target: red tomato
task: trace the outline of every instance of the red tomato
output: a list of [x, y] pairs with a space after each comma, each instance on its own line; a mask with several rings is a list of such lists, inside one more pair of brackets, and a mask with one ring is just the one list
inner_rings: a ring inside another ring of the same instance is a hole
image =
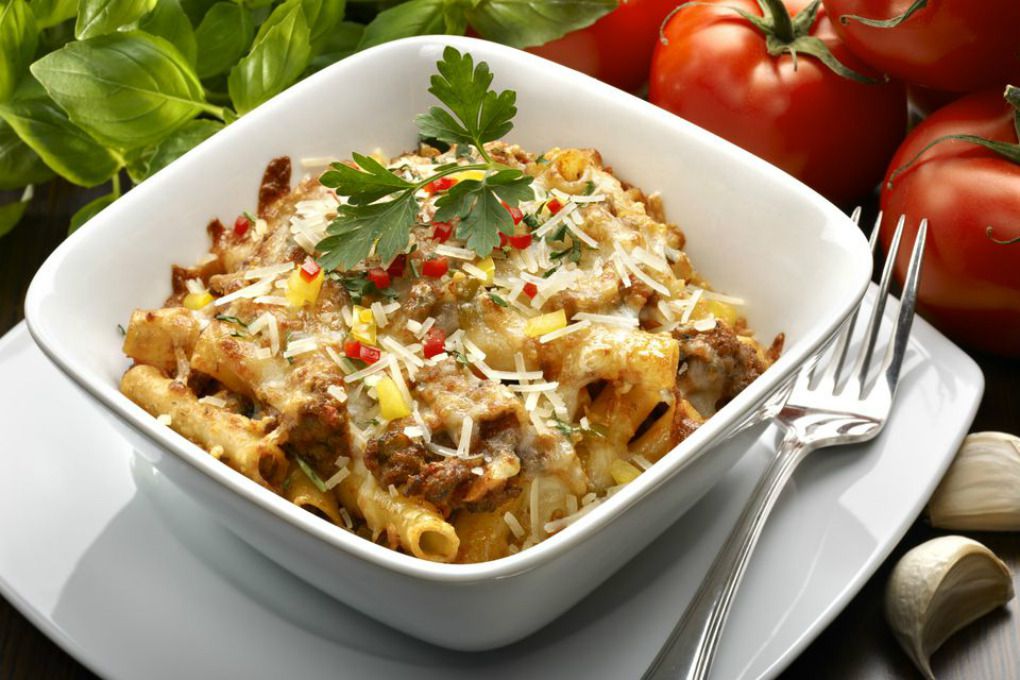
[[[874, 187], [906, 129], [907, 113], [904, 88], [900, 83], [864, 84], [836, 74], [816, 58], [800, 53], [795, 64], [790, 54], [769, 55], [765, 34], [727, 7], [738, 7], [754, 15], [762, 15], [755, 0], [709, 0], [705, 4], [686, 6], [673, 16], [664, 30], [668, 43], [657, 46], [652, 63], [649, 100], [729, 140], [782, 168], [837, 203], [860, 198]], [[841, 63], [859, 73], [871, 75], [837, 38], [822, 10], [810, 34], [822, 40]], [[783, 0], [792, 14], [803, 8], [807, 0]]]
[[431, 358], [445, 351], [445, 345], [446, 337], [445, 332], [441, 329], [433, 326], [428, 332], [423, 343], [423, 354], [425, 358]]
[[845, 15], [855, 15], [873, 19], [885, 20], [901, 15], [913, 4], [913, 0], [822, 0], [836, 24], [836, 30], [852, 51], [874, 67], [893, 76], [933, 89], [952, 91], [971, 91], [988, 87], [1003, 87], [1010, 82], [1020, 82], [1020, 3], [1015, 0], [929, 0], [927, 5], [893, 28], [872, 27], [853, 20], [843, 23], [837, 19]]
[[[887, 250], [898, 216], [906, 214], [905, 243], [912, 243], [920, 219], [928, 217], [929, 229], [919, 295], [919, 309], [936, 325], [953, 338], [972, 347], [1009, 356], [1020, 356], [1020, 244], [1000, 245], [989, 239], [986, 232], [990, 225], [997, 240], [1020, 238], [1020, 166], [982, 147], [958, 141], [943, 141], [924, 153], [920, 160], [895, 177], [890, 188], [886, 182], [880, 199], [885, 216], [881, 238]], [[947, 134], [970, 134], [1017, 145], [1012, 110], [997, 90], [970, 95], [937, 111], [911, 132], [891, 162], [888, 174], [910, 162], [927, 144]], [[902, 282], [909, 254], [908, 247], [898, 259], [896, 272]]]
[[660, 26], [665, 17], [677, 4], [676, 0], [623, 0], [617, 8], [588, 27], [573, 32], [539, 47], [529, 48], [528, 51], [578, 70], [625, 90], [637, 91], [647, 80], [650, 60], [657, 40]]

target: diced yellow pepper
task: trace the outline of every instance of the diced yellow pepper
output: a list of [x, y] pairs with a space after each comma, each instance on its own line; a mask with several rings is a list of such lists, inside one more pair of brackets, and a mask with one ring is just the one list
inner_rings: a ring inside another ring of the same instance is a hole
[[376, 345], [377, 341], [377, 328], [374, 315], [371, 309], [354, 304], [352, 316], [352, 323], [351, 336], [356, 340], [364, 344], [372, 345]]
[[371, 309], [357, 305], [354, 305], [353, 310], [353, 318], [355, 323], [370, 324], [374, 324], [374, 316]]
[[296, 307], [300, 307], [309, 304], [314, 304], [317, 299], [321, 289], [324, 278], [324, 274], [321, 269], [311, 281], [308, 281], [302, 276], [301, 269], [296, 269], [290, 275], [287, 282], [286, 297], [291, 306]]
[[197, 293], [189, 293], [183, 300], [183, 305], [190, 310], [199, 310], [205, 307], [213, 301], [213, 296], [207, 290]]
[[709, 300], [701, 299], [692, 312], [691, 318], [694, 320], [704, 319], [711, 316], [724, 322], [731, 327], [735, 325], [739, 315], [734, 307], [726, 303], [716, 300]]
[[485, 284], [492, 284], [494, 280], [495, 266], [494, 260], [490, 255], [477, 263], [476, 266], [486, 274]]
[[377, 328], [374, 323], [370, 324], [355, 323], [351, 330], [351, 336], [360, 343], [376, 346], [377, 340]]
[[628, 484], [638, 477], [642, 473], [639, 469], [627, 461], [620, 459], [615, 459], [610, 465], [609, 471], [612, 477], [617, 484]]
[[530, 337], [538, 337], [559, 329], [563, 328], [568, 324], [564, 310], [561, 309], [556, 311], [541, 315], [530, 319], [526, 322], [525, 333]]
[[403, 396], [393, 380], [389, 377], [384, 377], [374, 386], [377, 392], [380, 408], [380, 416], [386, 420], [393, 420], [409, 416], [411, 411]]
[[448, 176], [458, 181], [473, 180], [482, 181], [485, 177], [485, 172], [482, 170], [468, 170], [466, 171], [458, 172]]

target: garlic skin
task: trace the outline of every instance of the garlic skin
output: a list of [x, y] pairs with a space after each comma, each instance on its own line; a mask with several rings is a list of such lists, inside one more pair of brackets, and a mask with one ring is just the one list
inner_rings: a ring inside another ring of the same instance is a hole
[[994, 432], [983, 432], [967, 435], [953, 462], [929, 502], [928, 513], [931, 524], [939, 528], [954, 530], [1009, 531], [1020, 530], [1020, 438], [1009, 434]]
[[1014, 594], [1012, 576], [1007, 566], [984, 545], [962, 536], [944, 536], [927, 541], [906, 553], [895, 566], [888, 582], [885, 597], [886, 617], [900, 644], [927, 680], [935, 680], [930, 664], [930, 656], [956, 631], [1012, 599]]

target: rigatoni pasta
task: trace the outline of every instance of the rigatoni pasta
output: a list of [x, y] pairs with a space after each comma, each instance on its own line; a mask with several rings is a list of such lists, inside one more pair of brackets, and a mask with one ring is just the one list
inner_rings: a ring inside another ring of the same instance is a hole
[[[766, 349], [752, 336], [740, 311], [743, 300], [717, 293], [696, 272], [684, 251], [684, 232], [664, 219], [660, 201], [619, 180], [592, 149], [552, 149], [537, 157], [516, 146], [495, 141], [484, 148], [493, 160], [531, 176], [531, 196], [514, 209], [515, 233], [484, 258], [467, 247], [454, 224], [435, 221], [436, 201], [459, 181], [477, 180], [474, 169], [450, 175], [446, 185], [424, 190], [407, 249], [389, 262], [373, 254], [353, 268], [325, 273], [316, 262], [317, 249], [339, 201], [316, 177], [305, 177], [290, 193], [263, 191], [258, 211], [227, 226], [215, 219], [208, 227], [213, 247], [199, 266], [174, 270], [174, 290], [161, 309], [135, 311], [126, 330], [124, 351], [135, 363], [122, 378], [121, 391], [157, 418], [242, 474], [342, 529], [423, 559], [460, 563], [496, 559], [526, 548], [567, 527], [661, 458], [767, 368], [781, 350], [781, 335]], [[410, 182], [430, 175], [439, 166], [477, 162], [477, 149], [453, 147], [444, 151], [422, 144], [415, 152], [379, 162]], [[290, 161], [276, 158], [266, 176], [267, 187], [288, 186]]]

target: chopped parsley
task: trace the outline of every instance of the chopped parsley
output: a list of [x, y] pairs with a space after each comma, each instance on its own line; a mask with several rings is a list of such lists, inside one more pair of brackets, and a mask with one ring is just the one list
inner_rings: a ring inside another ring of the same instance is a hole
[[235, 316], [224, 315], [222, 314], [215, 315], [215, 319], [224, 322], [236, 324], [241, 326], [247, 328], [247, 325]]
[[508, 302], [501, 297], [491, 292], [487, 294], [491, 300], [496, 304], [501, 307], [505, 308], [509, 307]]
[[117, 324], [117, 328], [121, 336], [126, 336], [126, 331], [123, 325], [119, 324]]
[[316, 245], [322, 254], [318, 262], [325, 270], [350, 269], [374, 250], [382, 261], [388, 261], [407, 249], [411, 231], [421, 208], [416, 193], [431, 182], [451, 174], [468, 170], [482, 170], [484, 178], [459, 181], [437, 199], [434, 220], [447, 222], [459, 217], [457, 237], [465, 240], [466, 247], [485, 257], [499, 244], [499, 232], [512, 233], [513, 218], [507, 209], [533, 197], [532, 178], [521, 171], [496, 162], [487, 153], [483, 144], [503, 138], [513, 127], [512, 121], [516, 113], [516, 94], [513, 90], [496, 91], [490, 88], [493, 76], [486, 61], [475, 64], [472, 57], [447, 46], [437, 66], [438, 74], [432, 76], [429, 90], [445, 107], [434, 106], [415, 119], [421, 136], [457, 146], [458, 157], [462, 148], [476, 152], [481, 161], [462, 165], [453, 163], [436, 167], [434, 174], [419, 181], [409, 181], [392, 172], [372, 157], [354, 153], [355, 168], [339, 162], [321, 176], [320, 182], [348, 200], [338, 206], [337, 215], [327, 229], [327, 236]]
[[550, 253], [550, 259], [554, 260], [566, 260], [576, 263], [580, 262], [582, 252], [581, 247], [581, 242], [577, 239], [572, 239], [572, 243], [568, 248]]
[[583, 193], [586, 195], [590, 195], [594, 193], [595, 189], [595, 184], [592, 180], [588, 180]]
[[328, 491], [327, 487], [323, 481], [311, 466], [301, 457], [295, 456], [295, 460], [302, 471], [319, 491], [324, 493]]

